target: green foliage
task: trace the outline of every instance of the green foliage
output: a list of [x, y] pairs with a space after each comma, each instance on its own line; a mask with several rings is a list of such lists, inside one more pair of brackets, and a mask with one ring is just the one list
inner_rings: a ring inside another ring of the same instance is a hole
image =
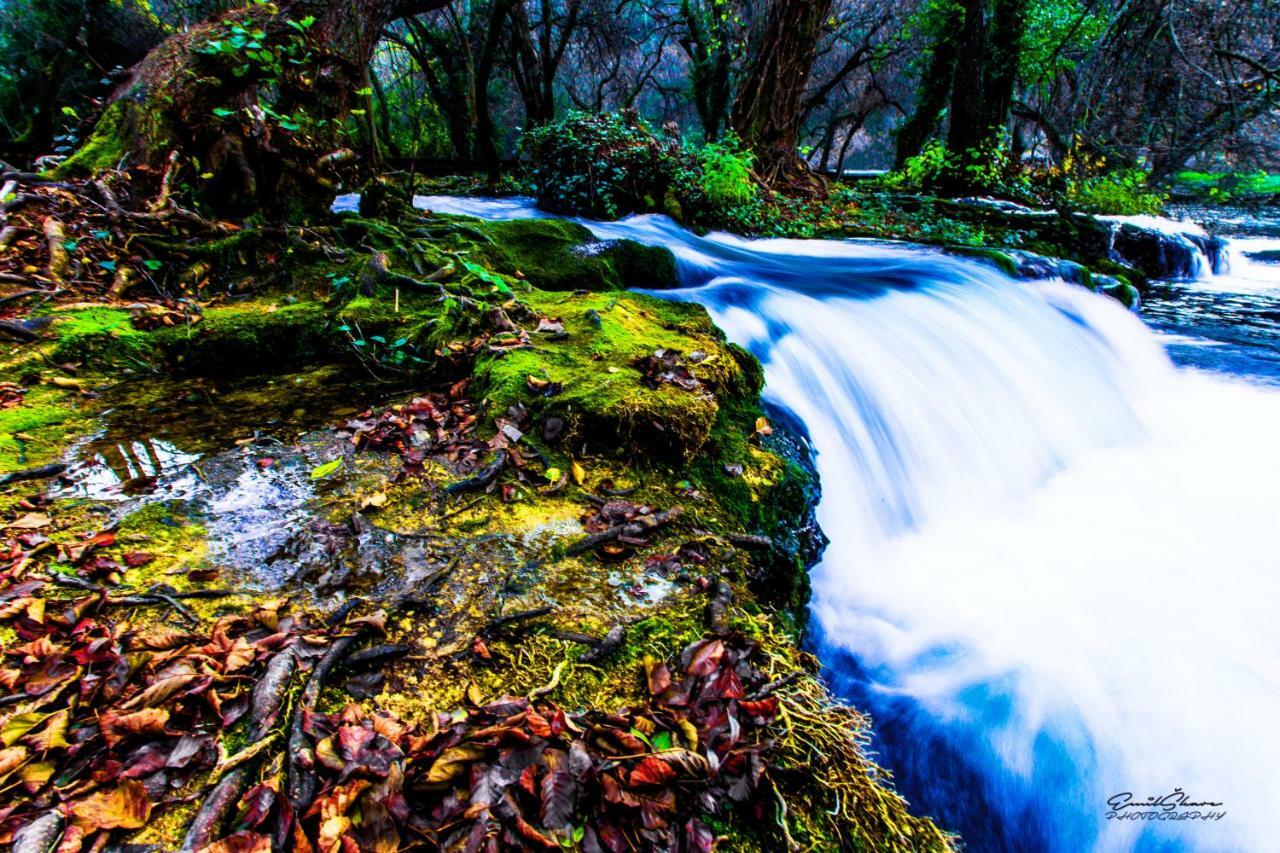
[[1173, 181], [1173, 191], [1179, 195], [1192, 197], [1212, 204], [1267, 201], [1280, 197], [1280, 174], [1270, 174], [1261, 170], [1247, 173], [1229, 172], [1220, 173], [1185, 171], [1178, 174]]
[[1068, 177], [1064, 198], [1070, 208], [1092, 213], [1133, 215], [1138, 214], [1156, 214], [1162, 211], [1165, 199], [1163, 195], [1150, 187], [1149, 174], [1142, 169], [1127, 169], [1076, 178]]
[[735, 134], [730, 133], [722, 141], [705, 145], [699, 153], [698, 159], [702, 169], [702, 189], [708, 204], [718, 208], [729, 208], [748, 203], [756, 197], [757, 189], [751, 172], [755, 157], [745, 149]]
[[921, 189], [936, 183], [948, 168], [952, 167], [954, 160], [941, 140], [934, 140], [925, 145], [920, 153], [907, 159], [902, 168], [888, 174], [882, 180], [883, 184], [892, 189]]
[[102, 3], [91, 0], [5, 0], [0, 3], [0, 148], [8, 158], [23, 150], [32, 154], [70, 153], [97, 112], [97, 102], [109, 93], [115, 81], [107, 75], [114, 69], [131, 66], [165, 35], [154, 15], [129, 1]]
[[659, 139], [648, 125], [635, 115], [570, 113], [560, 120], [529, 130], [521, 140], [520, 148], [532, 189], [542, 207], [552, 211], [583, 214], [599, 218], [614, 219], [627, 213], [662, 210], [667, 194], [677, 179], [677, 174], [684, 166], [678, 144]]
[[1104, 35], [1107, 27], [1107, 16], [1096, 10], [1096, 4], [1080, 0], [1038, 0], [1027, 4], [1027, 20], [1020, 53], [1020, 77], [1030, 85], [1046, 84], [1060, 75], [1072, 70], [1083, 53]]
[[[327, 125], [327, 120], [314, 118], [299, 106], [285, 113], [274, 109], [268, 96], [287, 74], [296, 73], [312, 65], [316, 58], [307, 40], [307, 32], [315, 24], [315, 18], [311, 15], [284, 21], [290, 29], [285, 36], [272, 39], [260, 23], [249, 16], [239, 20], [229, 19], [223, 22], [223, 31], [219, 37], [206, 40], [204, 44], [196, 48], [196, 52], [220, 59], [233, 77], [250, 79], [258, 83], [262, 94], [257, 103], [263, 114], [284, 132], [307, 135]], [[240, 121], [239, 111], [216, 106], [212, 111], [214, 120], [230, 123]], [[266, 5], [260, 0], [255, 0], [256, 5]]]

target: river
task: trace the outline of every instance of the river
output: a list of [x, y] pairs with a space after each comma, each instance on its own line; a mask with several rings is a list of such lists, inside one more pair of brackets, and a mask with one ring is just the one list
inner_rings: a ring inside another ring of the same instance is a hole
[[[1280, 268], [1244, 254], [1280, 247], [1241, 241], [1233, 250], [1233, 273], [1158, 286], [1141, 319], [1116, 302], [1060, 281], [1015, 282], [990, 266], [920, 247], [859, 241], [747, 240], [727, 235], [696, 236], [659, 216], [586, 224], [602, 239], [624, 237], [671, 248], [679, 260], [682, 288], [660, 295], [702, 303], [731, 338], [749, 348], [765, 365], [767, 402], [796, 416], [813, 444], [824, 491], [818, 517], [831, 542], [813, 573], [813, 642], [837, 691], [873, 714], [877, 749], [906, 797], [975, 850], [1268, 850], [1280, 791], [1280, 619], [1280, 561], [1275, 546], [1280, 524], [1280, 335]], [[493, 218], [538, 215], [527, 201], [417, 198], [420, 207]], [[1174, 795], [1169, 809], [1123, 808], [1125, 792], [1137, 801]]]

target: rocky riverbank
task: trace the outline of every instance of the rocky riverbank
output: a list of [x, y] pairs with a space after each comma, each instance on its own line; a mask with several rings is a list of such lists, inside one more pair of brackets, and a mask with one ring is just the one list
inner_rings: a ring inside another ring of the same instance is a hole
[[0, 631], [5, 682], [2, 838], [22, 851], [131, 842], [145, 849], [313, 849], [507, 845], [604, 849], [738, 849], [941, 849], [952, 842], [929, 822], [911, 814], [864, 752], [870, 721], [830, 699], [799, 642], [807, 593], [806, 567], [822, 545], [811, 516], [818, 489], [801, 440], [783, 434], [760, 407], [760, 366], [714, 327], [703, 309], [626, 292], [623, 286], [668, 284], [675, 271], [669, 253], [624, 242], [601, 243], [568, 222], [493, 223], [415, 213], [392, 204], [300, 228], [234, 227], [159, 214], [123, 182], [103, 187], [34, 184], [8, 212], [5, 375], [0, 423], [0, 520], [5, 542]]

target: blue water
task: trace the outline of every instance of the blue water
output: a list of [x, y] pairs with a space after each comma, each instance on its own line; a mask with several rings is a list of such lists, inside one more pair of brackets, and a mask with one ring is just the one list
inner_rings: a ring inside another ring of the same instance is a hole
[[[731, 338], [749, 348], [765, 365], [767, 400], [802, 421], [816, 449], [823, 492], [818, 518], [831, 542], [813, 573], [813, 640], [835, 689], [873, 714], [881, 757], [914, 807], [962, 835], [971, 850], [1269, 850], [1280, 789], [1280, 622], [1273, 617], [1280, 584], [1274, 537], [1280, 526], [1280, 393], [1276, 389], [1274, 315], [1254, 309], [1275, 299], [1271, 268], [1237, 264], [1233, 276], [1170, 284], [1148, 305], [1151, 327], [1113, 301], [1061, 282], [1014, 282], [988, 266], [918, 247], [857, 242], [740, 239], [726, 235], [695, 236], [661, 217], [637, 217], [618, 223], [587, 223], [600, 239], [625, 237], [670, 247], [679, 259], [682, 287], [665, 296], [702, 303]], [[1216, 807], [1170, 809], [1183, 820], [1108, 819], [1112, 795], [1161, 796], [1179, 789]], [[432, 198], [418, 204], [443, 212], [505, 218], [533, 212], [524, 201]]]

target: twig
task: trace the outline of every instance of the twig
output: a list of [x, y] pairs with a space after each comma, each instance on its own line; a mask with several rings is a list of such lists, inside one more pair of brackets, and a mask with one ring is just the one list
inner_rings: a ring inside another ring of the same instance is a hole
[[478, 633], [485, 635], [491, 634], [499, 629], [513, 624], [547, 615], [554, 609], [549, 605], [529, 610], [499, 616], [491, 620]]
[[496, 452], [494, 460], [477, 474], [471, 477], [450, 485], [444, 490], [448, 494], [454, 494], [486, 488], [497, 478], [507, 462], [507, 452], [501, 449]]
[[365, 669], [379, 666], [407, 655], [413, 650], [412, 646], [405, 644], [384, 644], [363, 649], [350, 655], [342, 666], [343, 670], [354, 670]]
[[642, 536], [679, 518], [683, 511], [682, 507], [676, 506], [670, 509], [639, 517], [631, 521], [616, 525], [604, 531], [587, 536], [567, 548], [566, 553], [572, 557], [594, 549], [599, 546], [623, 536], [630, 538]]
[[767, 684], [747, 697], [749, 701], [758, 701], [765, 698], [801, 678], [805, 674], [797, 671], [788, 674]]
[[546, 685], [535, 688], [528, 693], [528, 697], [531, 701], [536, 698], [553, 692], [559, 685], [562, 674], [568, 662], [562, 659], [555, 667], [550, 680]]
[[578, 661], [584, 663], [595, 663], [605, 658], [621, 647], [625, 638], [625, 627], [620, 624], [611, 628], [603, 639], [594, 645], [594, 647], [584, 652], [578, 657]]
[[724, 538], [733, 544], [767, 549], [774, 547], [774, 543], [770, 538], [765, 536], [741, 533], [725, 533]]
[[0, 476], [0, 487], [17, 482], [52, 478], [60, 475], [67, 470], [67, 465], [62, 463], [51, 464], [14, 472]]
[[312, 769], [315, 760], [314, 751], [308, 743], [304, 726], [305, 717], [313, 711], [326, 679], [330, 673], [364, 635], [364, 629], [350, 635], [336, 639], [313, 669], [294, 709], [290, 725], [287, 748], [286, 793], [295, 813], [301, 815], [308, 809], [314, 798], [316, 787], [316, 777]]

